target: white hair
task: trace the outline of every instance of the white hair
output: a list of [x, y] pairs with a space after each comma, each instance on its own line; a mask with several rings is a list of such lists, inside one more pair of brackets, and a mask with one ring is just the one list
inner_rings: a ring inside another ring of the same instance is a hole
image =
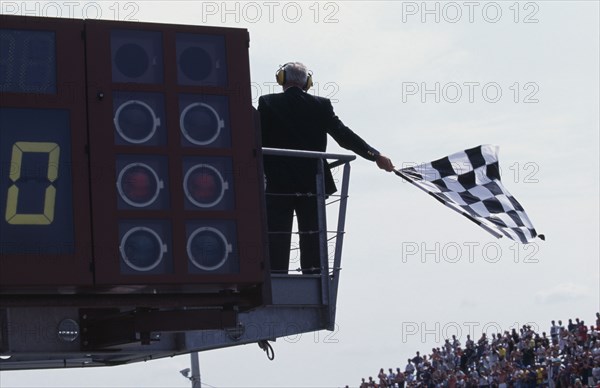
[[307, 67], [303, 64], [299, 62], [291, 62], [286, 64], [284, 68], [285, 72], [285, 85], [296, 85], [301, 87], [305, 87], [308, 77], [308, 71]]

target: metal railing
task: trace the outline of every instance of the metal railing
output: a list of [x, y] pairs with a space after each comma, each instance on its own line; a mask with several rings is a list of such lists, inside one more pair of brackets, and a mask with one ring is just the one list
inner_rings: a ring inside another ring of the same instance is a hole
[[[321, 152], [268, 148], [262, 148], [263, 155], [286, 157], [305, 158], [317, 159], [316, 193], [300, 193], [296, 195], [316, 195], [318, 216], [319, 252], [320, 258], [321, 296], [322, 304], [330, 307], [331, 326], [334, 321], [342, 253], [348, 194], [350, 170], [350, 162], [355, 159], [356, 155], [349, 155]], [[327, 195], [325, 191], [325, 172], [324, 164], [326, 160], [330, 160], [329, 168], [342, 167], [341, 182], [337, 182], [338, 190], [335, 194]], [[327, 217], [328, 209], [334, 204], [338, 204], [336, 225], [334, 230], [328, 229]], [[330, 263], [328, 248], [333, 248], [333, 256]], [[279, 231], [269, 231], [270, 235]], [[267, 195], [277, 195], [279, 194], [267, 193]], [[333, 241], [333, 247], [329, 243]]]

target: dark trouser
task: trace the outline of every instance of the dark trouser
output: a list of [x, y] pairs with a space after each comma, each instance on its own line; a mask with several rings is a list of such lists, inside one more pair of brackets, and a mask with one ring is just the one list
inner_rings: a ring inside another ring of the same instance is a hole
[[269, 253], [272, 272], [287, 273], [289, 265], [289, 260], [294, 210], [296, 213], [300, 237], [300, 262], [304, 274], [320, 274], [320, 267], [317, 200], [315, 196], [280, 196], [268, 194], [266, 200], [269, 237]]

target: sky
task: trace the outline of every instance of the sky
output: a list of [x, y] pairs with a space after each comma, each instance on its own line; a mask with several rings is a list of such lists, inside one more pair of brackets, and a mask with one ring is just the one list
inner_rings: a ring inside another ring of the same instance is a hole
[[[599, 89], [599, 3], [595, 1], [461, 2], [418, 1], [262, 2], [183, 1], [111, 2], [39, 2], [1, 1], [1, 13], [236, 27], [250, 30], [250, 63], [254, 106], [260, 95], [280, 91], [273, 78], [279, 64], [300, 60], [312, 70], [315, 87], [309, 92], [332, 99], [334, 109], [344, 123], [401, 167], [430, 161], [481, 144], [498, 144], [503, 184], [523, 205], [538, 232], [547, 237], [525, 246], [506, 239], [498, 240], [411, 185], [359, 158], [353, 162], [335, 330], [278, 339], [273, 345], [277, 357], [271, 362], [255, 344], [204, 352], [199, 354], [203, 387], [329, 387], [358, 386], [362, 377], [375, 376], [380, 368], [402, 368], [417, 350], [426, 355], [452, 333], [463, 339], [531, 324], [538, 332], [549, 330], [550, 321], [577, 317], [589, 323], [600, 308], [599, 194]], [[189, 366], [188, 355], [174, 358], [111, 368], [1, 372], [0, 387], [186, 387], [191, 384], [177, 372]], [[328, 151], [346, 153], [331, 138]]]

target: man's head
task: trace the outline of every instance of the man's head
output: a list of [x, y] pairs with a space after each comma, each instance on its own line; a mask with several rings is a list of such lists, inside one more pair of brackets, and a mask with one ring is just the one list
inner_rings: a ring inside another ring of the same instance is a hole
[[299, 62], [289, 62], [280, 67], [276, 74], [277, 83], [283, 86], [284, 90], [288, 89], [290, 87], [298, 87], [307, 92], [313, 84], [312, 79], [312, 74], [305, 65]]

